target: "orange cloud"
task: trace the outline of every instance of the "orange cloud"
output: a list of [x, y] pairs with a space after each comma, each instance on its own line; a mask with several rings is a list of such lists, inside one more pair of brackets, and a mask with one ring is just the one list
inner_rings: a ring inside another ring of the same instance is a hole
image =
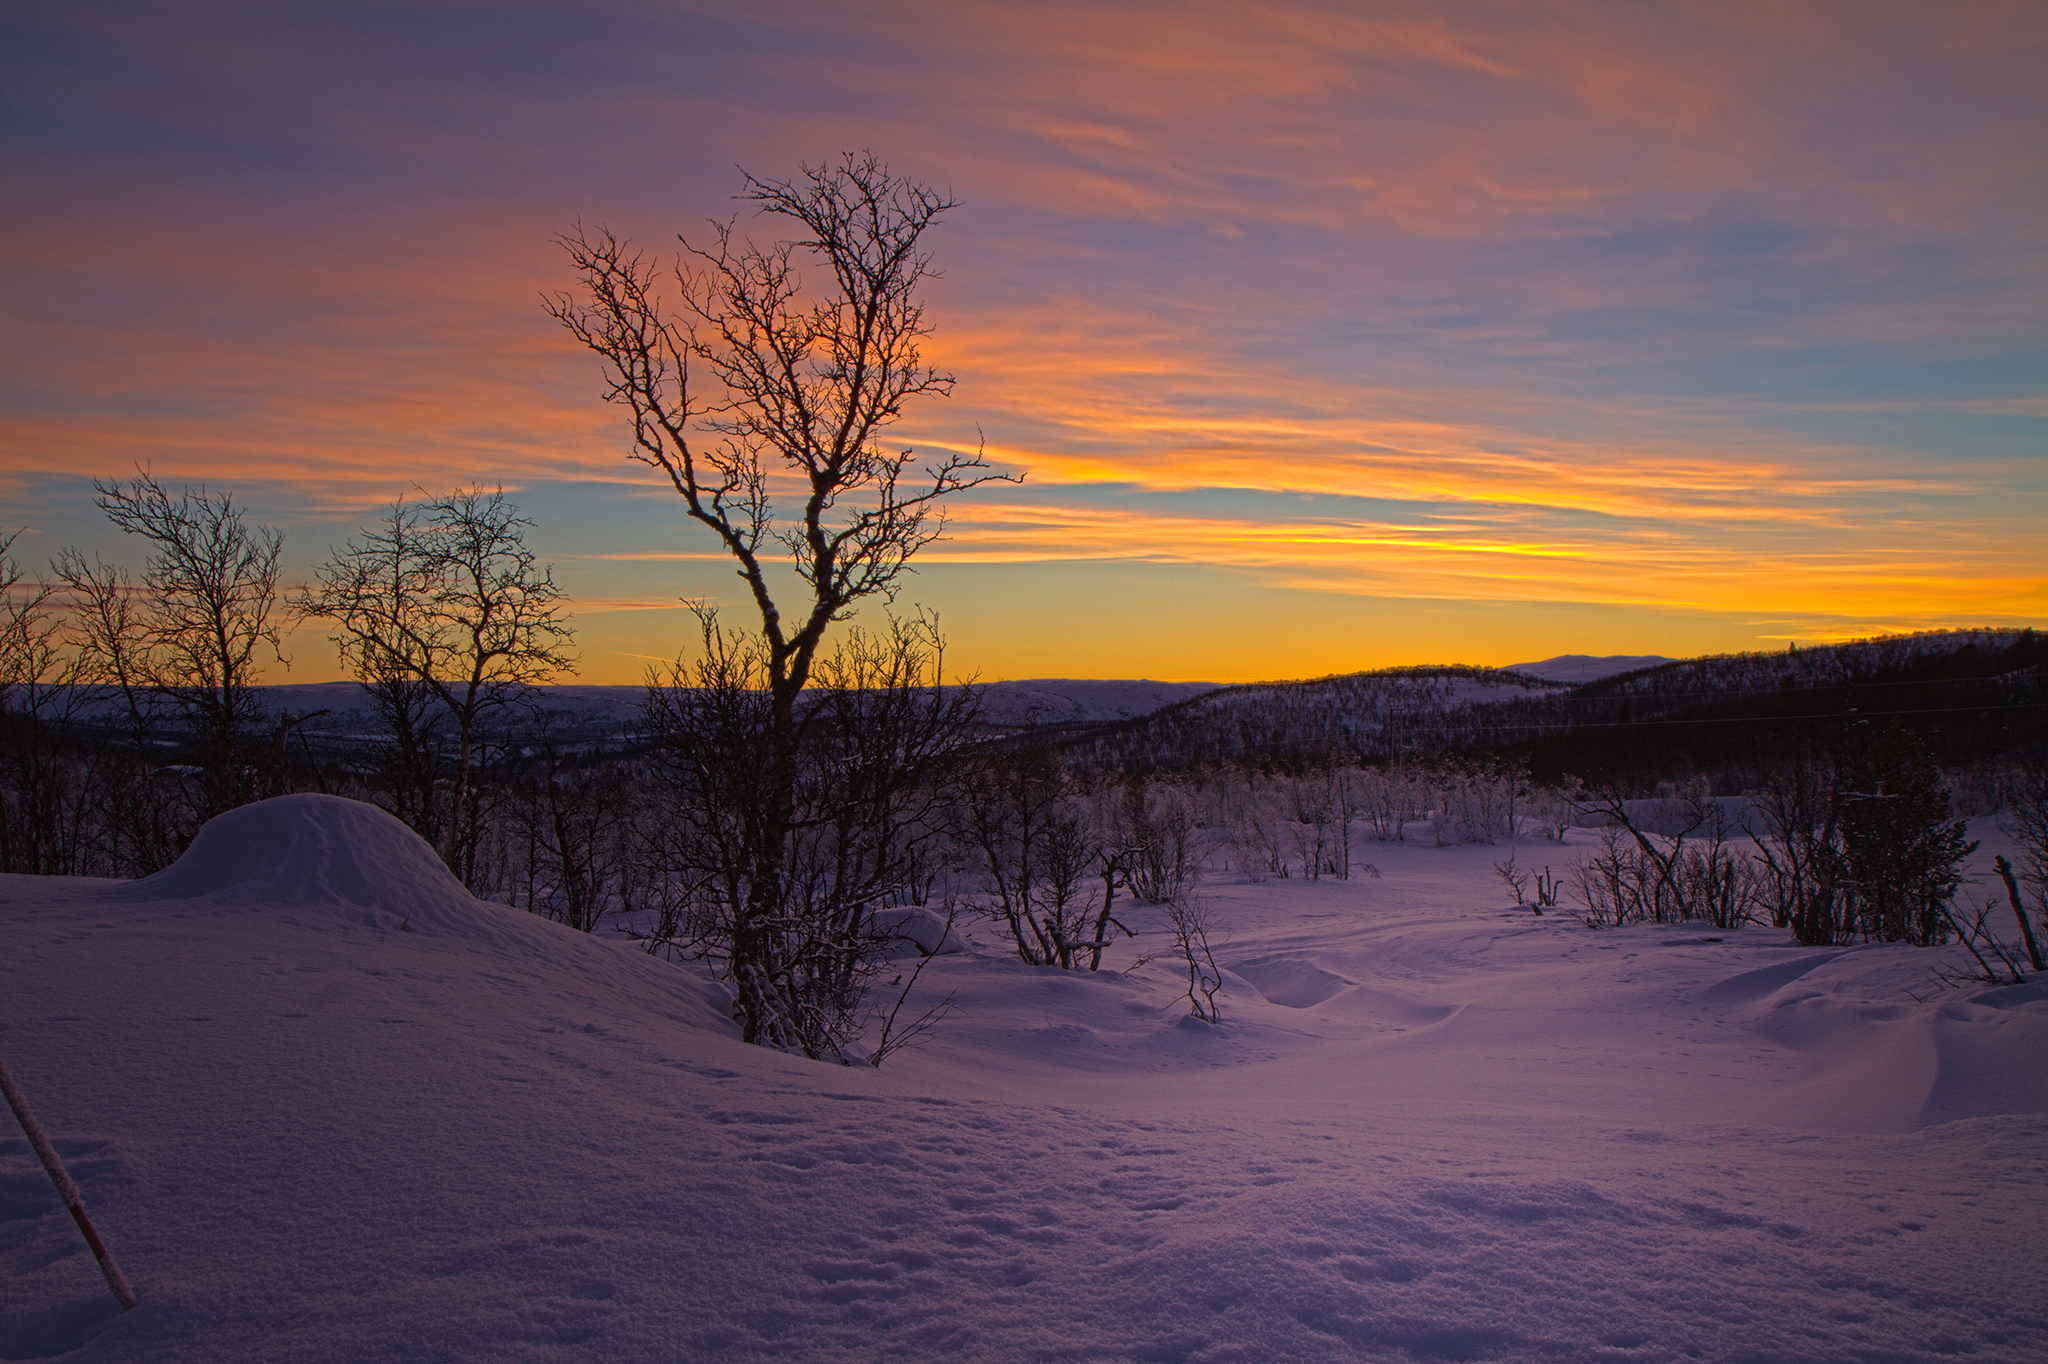
[[[468, 47], [430, 79], [365, 81], [345, 46], [280, 40], [265, 24], [76, 21], [91, 44], [134, 44], [136, 64], [303, 123], [250, 151], [247, 121], [149, 103], [153, 92], [92, 89], [73, 122], [132, 97], [153, 136], [124, 158], [95, 143], [15, 152], [0, 237], [7, 273], [0, 488], [150, 464], [164, 477], [285, 485], [311, 514], [344, 518], [420, 484], [601, 485], [603, 497], [670, 497], [630, 461], [623, 415], [599, 404], [596, 366], [539, 313], [539, 293], [568, 283], [549, 236], [580, 212], [657, 246], [732, 208], [733, 159], [770, 175], [859, 144], [958, 191], [965, 203], [938, 235], [932, 351], [962, 382], [890, 434], [921, 449], [977, 449], [1032, 478], [1021, 493], [962, 498], [934, 565], [1066, 563], [1212, 565], [1310, 593], [1795, 613], [1844, 625], [2045, 612], [2039, 533], [2048, 480], [2037, 432], [2048, 403], [2030, 369], [2048, 310], [2048, 190], [2036, 174], [2048, 14], [2027, 4], [1865, 11], [1776, 5], [1414, 4], [763, 6], [740, 43], [687, 8], [628, 8], [612, 16], [631, 46], [566, 22], [546, 47], [545, 79]], [[716, 563], [687, 536], [650, 544], [607, 525], [561, 555], [587, 582], [590, 613], [667, 606], [607, 574]]]

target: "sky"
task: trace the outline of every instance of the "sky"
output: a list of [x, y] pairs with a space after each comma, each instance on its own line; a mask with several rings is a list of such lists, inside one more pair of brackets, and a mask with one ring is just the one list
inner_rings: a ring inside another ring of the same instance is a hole
[[[960, 201], [933, 232], [927, 356], [958, 378], [953, 394], [909, 409], [890, 442], [932, 453], [975, 448], [1023, 482], [963, 493], [897, 602], [939, 611], [952, 668], [988, 679], [1069, 676], [1238, 681], [1431, 662], [1507, 663], [1567, 652], [1691, 655], [1958, 625], [2048, 625], [2048, 9], [2034, 3], [1630, 3], [1578, 4], [41, 4], [0, 12], [0, 525], [31, 568], [67, 544], [139, 561], [93, 507], [91, 480], [133, 474], [224, 490], [284, 536], [295, 582], [397, 497], [501, 484], [535, 523], [528, 538], [574, 599], [582, 681], [629, 684], [689, 643], [685, 598], [745, 604], [731, 569], [630, 447], [594, 362], [540, 307], [574, 280], [555, 236], [581, 220], [665, 253], [716, 219], [769, 241], [775, 223], [744, 215], [742, 169], [770, 180], [864, 149]], [[275, 682], [337, 677], [335, 652], [317, 623], [295, 633]]]

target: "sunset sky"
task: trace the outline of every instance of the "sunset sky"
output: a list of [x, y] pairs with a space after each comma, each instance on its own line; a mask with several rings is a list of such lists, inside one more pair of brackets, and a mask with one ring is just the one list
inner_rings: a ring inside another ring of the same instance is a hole
[[[1576, 4], [43, 4], [0, 10], [5, 327], [0, 384], [0, 524], [32, 566], [67, 544], [137, 558], [92, 507], [90, 479], [133, 472], [228, 490], [284, 533], [296, 579], [397, 495], [500, 482], [537, 523], [531, 540], [575, 599], [585, 682], [631, 682], [686, 642], [682, 597], [740, 600], [729, 568], [628, 448], [623, 414], [602, 404], [597, 363], [540, 310], [541, 294], [573, 283], [554, 235], [581, 218], [662, 250], [739, 211], [740, 167], [772, 179], [861, 148], [962, 201], [935, 232], [929, 356], [959, 378], [955, 396], [914, 408], [894, 435], [922, 451], [976, 445], [1025, 482], [966, 494], [902, 598], [940, 611], [955, 666], [984, 676], [1244, 680], [1423, 662], [1504, 663], [1564, 652], [1694, 654], [1952, 625], [2048, 625], [2048, 5], [2027, 3], [1629, 3]], [[317, 627], [292, 640], [290, 682], [338, 675]]]

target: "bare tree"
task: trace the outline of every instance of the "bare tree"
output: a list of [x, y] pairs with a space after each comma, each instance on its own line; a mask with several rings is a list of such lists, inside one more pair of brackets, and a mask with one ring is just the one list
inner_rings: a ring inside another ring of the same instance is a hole
[[378, 523], [368, 526], [316, 570], [316, 584], [293, 595], [290, 606], [302, 618], [330, 620], [340, 631], [333, 638], [343, 665], [372, 699], [384, 740], [379, 758], [386, 808], [439, 850], [444, 845], [448, 819], [434, 793], [442, 746], [438, 727], [444, 716], [424, 675], [437, 663], [422, 640], [431, 639], [430, 614], [436, 581], [423, 511], [399, 499]]
[[[490, 713], [575, 666], [567, 647], [574, 633], [563, 619], [565, 596], [524, 541], [532, 524], [502, 492], [478, 487], [415, 503], [398, 501], [376, 526], [367, 528], [316, 570], [316, 585], [293, 597], [292, 608], [303, 617], [333, 620], [342, 661], [376, 700], [399, 776], [396, 813], [437, 845], [451, 869], [475, 890], [481, 820], [476, 777], [483, 720]], [[432, 709], [436, 704], [455, 728], [451, 792], [444, 808], [433, 799], [440, 754]]]
[[54, 586], [27, 578], [10, 551], [20, 532], [0, 533], [0, 707], [10, 704], [17, 688], [28, 678], [44, 670], [36, 661], [50, 651], [48, 644], [58, 630], [50, 608]]
[[[827, 629], [871, 598], [891, 602], [914, 555], [944, 532], [944, 498], [996, 477], [977, 453], [947, 452], [918, 469], [913, 450], [886, 448], [881, 438], [914, 398], [951, 392], [953, 378], [924, 362], [920, 343], [929, 332], [918, 289], [932, 268], [922, 238], [955, 201], [927, 186], [893, 175], [872, 154], [849, 156], [785, 182], [745, 177], [741, 199], [797, 228], [797, 238], [763, 247], [735, 235], [733, 223], [713, 223], [707, 244], [685, 248], [672, 273], [679, 293], [673, 309], [659, 297], [664, 270], [605, 229], [561, 237], [583, 289], [548, 299], [548, 311], [604, 362], [606, 397], [631, 411], [635, 458], [666, 475], [688, 512], [728, 553], [758, 615], [758, 648], [748, 654], [766, 703], [749, 736], [748, 818], [740, 823], [746, 902], [736, 908], [729, 951], [739, 1016], [749, 1040], [812, 1050], [772, 983], [789, 975], [775, 928], [789, 916], [803, 774], [801, 695], [811, 679]], [[770, 578], [780, 560], [794, 568], [803, 604], [786, 617]], [[821, 278], [805, 282], [798, 264], [813, 264]], [[782, 496], [800, 508], [787, 517], [776, 510]]]
[[70, 651], [69, 677], [80, 685], [69, 689], [69, 697], [85, 711], [102, 711], [119, 737], [99, 747], [90, 760], [100, 776], [102, 810], [98, 818], [103, 872], [131, 879], [153, 873], [178, 858], [198, 827], [190, 782], [163, 767], [158, 736], [167, 707], [164, 693], [154, 684], [153, 656], [144, 631], [145, 595], [126, 569], [66, 548], [52, 566], [67, 599], [66, 646]]
[[1852, 933], [1840, 828], [1840, 777], [1835, 765], [1818, 760], [1807, 745], [1795, 748], [1791, 761], [1772, 774], [1750, 801], [1765, 827], [1750, 834], [1764, 865], [1758, 882], [1775, 927], [1788, 927], [1802, 945], [1828, 945], [1847, 941]]
[[160, 696], [182, 711], [202, 769], [194, 812], [199, 822], [255, 798], [258, 784], [251, 739], [266, 717], [256, 678], [262, 651], [284, 662], [275, 621], [283, 534], [269, 527], [250, 527], [230, 496], [188, 487], [175, 496], [145, 472], [125, 483], [94, 480], [98, 504], [120, 530], [142, 537], [151, 548], [138, 585], [125, 572], [67, 550], [58, 560], [57, 573], [78, 600], [81, 624], [75, 641], [86, 680], [118, 688], [136, 725]]
[[562, 619], [564, 595], [524, 542], [524, 532], [533, 526], [500, 491], [472, 488], [426, 504], [429, 551], [436, 584], [416, 643], [431, 664], [418, 674], [446, 708], [457, 726], [456, 770], [449, 841], [450, 867], [466, 881], [474, 877], [479, 814], [475, 806], [478, 727], [483, 715], [576, 665], [566, 648], [574, 633]]

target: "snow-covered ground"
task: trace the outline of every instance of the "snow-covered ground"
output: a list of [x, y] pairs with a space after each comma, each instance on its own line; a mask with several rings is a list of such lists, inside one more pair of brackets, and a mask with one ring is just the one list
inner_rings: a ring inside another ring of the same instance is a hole
[[984, 716], [992, 723], [1004, 725], [1038, 725], [1110, 721], [1135, 718], [1216, 689], [1216, 684], [1201, 682], [1159, 682], [1144, 680], [1039, 679], [1000, 682], [987, 685], [983, 691]]
[[1651, 667], [1674, 661], [1666, 656], [1631, 656], [1627, 655], [1597, 656], [1566, 654], [1535, 662], [1508, 665], [1508, 670], [1523, 673], [1549, 681], [1576, 685], [1623, 673]]
[[[1219, 869], [1203, 891], [1228, 933], [1224, 1026], [1188, 1021], [1170, 960], [1087, 977], [1019, 965], [984, 926], [925, 976], [960, 1003], [935, 1040], [878, 1070], [812, 1064], [738, 1043], [716, 984], [608, 941], [465, 898], [421, 844], [368, 808], [306, 795], [248, 808], [211, 825], [184, 863], [145, 883], [0, 878], [0, 1051], [55, 1139], [143, 1304], [120, 1316], [23, 1139], [0, 1140], [0, 1358], [163, 1361], [316, 1360], [1867, 1360], [2048, 1358], [2048, 983], [1941, 991], [1927, 977], [1939, 954], [1895, 947], [1801, 950], [1775, 930], [1606, 929], [1507, 907], [1490, 867], [1503, 848], [1370, 845], [1378, 878], [1252, 884]], [[1520, 860], [1561, 867], [1570, 850], [1530, 840]]]

